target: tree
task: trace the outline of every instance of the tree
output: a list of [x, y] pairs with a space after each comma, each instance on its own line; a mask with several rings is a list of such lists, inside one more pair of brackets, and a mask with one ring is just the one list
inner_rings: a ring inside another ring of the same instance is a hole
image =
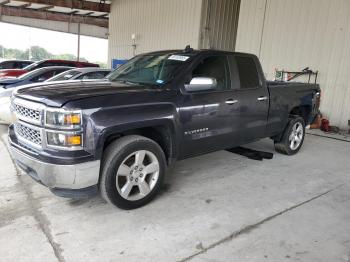
[[1, 44], [0, 46], [0, 56], [1, 58], [5, 58], [5, 49]]
[[[41, 47], [37, 46], [33, 46], [30, 48], [31, 50], [31, 55], [30, 59], [33, 60], [37, 61], [40, 60], [49, 59], [53, 57], [54, 56], [45, 49]], [[29, 58], [29, 50], [28, 48], [25, 53], [27, 54], [27, 58]]]
[[[28, 49], [24, 51], [17, 49], [8, 49], [0, 45], [0, 57], [4, 58], [5, 59], [25, 59], [37, 61], [48, 59], [52, 59], [69, 60], [76, 61], [77, 59], [76, 55], [70, 54], [66, 54], [54, 55], [49, 52], [45, 49], [39, 46], [33, 46]], [[87, 62], [88, 60], [81, 56], [80, 61]], [[106, 65], [105, 64], [100, 62], [95, 62], [101, 65], [101, 67], [106, 67]]]

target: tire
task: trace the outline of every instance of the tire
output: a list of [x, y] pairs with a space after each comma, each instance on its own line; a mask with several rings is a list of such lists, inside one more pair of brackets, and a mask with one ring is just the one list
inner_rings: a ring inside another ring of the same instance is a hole
[[164, 152], [158, 144], [152, 140], [142, 136], [134, 135], [130, 135], [118, 139], [110, 144], [106, 149], [103, 156], [99, 186], [102, 197], [108, 202], [122, 209], [128, 210], [138, 208], [147, 204], [155, 197], [160, 190], [166, 171], [166, 160]]
[[277, 142], [275, 140], [275, 150], [280, 153], [287, 155], [293, 155], [297, 153], [299, 151], [303, 144], [305, 136], [305, 123], [302, 117], [297, 117], [295, 118], [291, 118], [282, 136], [281, 140]]

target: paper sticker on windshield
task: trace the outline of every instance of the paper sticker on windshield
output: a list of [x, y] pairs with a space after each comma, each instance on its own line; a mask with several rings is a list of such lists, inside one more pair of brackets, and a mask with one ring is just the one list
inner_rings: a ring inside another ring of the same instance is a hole
[[183, 62], [188, 60], [190, 57], [186, 56], [178, 55], [171, 55], [168, 59], [170, 60], [183, 61]]

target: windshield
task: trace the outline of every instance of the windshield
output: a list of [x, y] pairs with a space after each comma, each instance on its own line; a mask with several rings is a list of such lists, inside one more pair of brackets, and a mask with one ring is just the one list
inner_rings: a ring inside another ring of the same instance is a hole
[[51, 78], [48, 80], [49, 82], [54, 81], [61, 81], [68, 80], [77, 75], [81, 73], [80, 71], [74, 70], [69, 70], [69, 71], [62, 73], [56, 76]]
[[36, 68], [40, 63], [41, 62], [35, 62], [37, 63], [33, 63], [23, 68], [23, 70], [30, 71]]
[[141, 84], [162, 85], [170, 81], [174, 76], [177, 70], [193, 56], [193, 54], [166, 54], [155, 54], [143, 55], [135, 57], [129, 61], [125, 64], [121, 66], [109, 75], [108, 79], [111, 81], [116, 81], [136, 83]]
[[[27, 79], [32, 77], [33, 76], [37, 75], [38, 71], [36, 70], [32, 71], [26, 73], [19, 76], [18, 79]], [[39, 68], [38, 70], [40, 70]]]

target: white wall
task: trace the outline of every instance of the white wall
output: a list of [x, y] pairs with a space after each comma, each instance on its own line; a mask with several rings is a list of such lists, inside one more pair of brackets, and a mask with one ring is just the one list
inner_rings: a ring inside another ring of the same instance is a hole
[[259, 56], [268, 79], [274, 78], [274, 68], [289, 70], [299, 70], [308, 66], [314, 70], [319, 70], [319, 81], [322, 91], [321, 111], [330, 120], [332, 125], [337, 125], [346, 130], [350, 116], [350, 83], [349, 79], [350, 65], [350, 0], [242, 0], [241, 3], [236, 47], [236, 51], [252, 52]]
[[112, 58], [119, 59], [128, 59], [133, 56], [133, 52], [131, 36], [133, 33], [137, 35], [136, 43], [137, 45], [136, 54], [162, 49], [183, 49], [188, 44], [195, 48], [198, 48], [199, 40], [199, 33], [202, 5], [202, 0], [114, 0], [112, 2], [109, 26], [110, 30], [109, 41], [109, 62]]

